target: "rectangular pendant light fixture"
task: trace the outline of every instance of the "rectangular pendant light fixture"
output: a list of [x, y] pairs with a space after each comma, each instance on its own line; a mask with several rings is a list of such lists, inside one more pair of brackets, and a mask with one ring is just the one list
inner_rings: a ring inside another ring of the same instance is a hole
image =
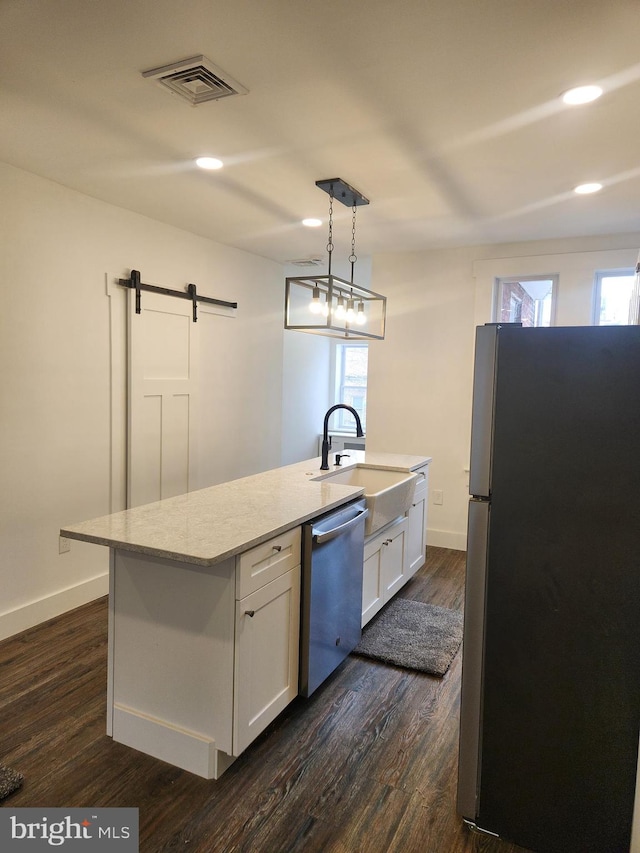
[[[386, 297], [357, 285], [354, 281], [355, 249], [355, 213], [357, 206], [369, 204], [369, 200], [340, 178], [316, 181], [316, 186], [329, 194], [331, 200], [329, 209], [328, 274], [285, 278], [285, 329], [351, 340], [384, 339], [386, 318]], [[331, 255], [333, 250], [332, 231], [332, 212], [334, 199], [353, 210], [351, 254], [349, 258], [351, 265], [351, 282], [331, 274]]]
[[295, 330], [338, 338], [356, 340], [385, 339], [386, 297], [333, 275], [314, 276], [288, 277], [285, 281], [285, 329]]
[[368, 205], [370, 201], [358, 191], [340, 178], [334, 178], [316, 181], [316, 186], [325, 191], [335, 199], [350, 208], [355, 206]]

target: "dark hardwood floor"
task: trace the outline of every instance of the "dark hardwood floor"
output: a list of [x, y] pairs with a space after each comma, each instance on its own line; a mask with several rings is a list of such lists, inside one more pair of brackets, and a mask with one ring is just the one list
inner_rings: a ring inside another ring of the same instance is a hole
[[[455, 812], [461, 652], [442, 679], [351, 656], [309, 700], [298, 698], [217, 782], [205, 780], [113, 742], [105, 735], [107, 608], [104, 598], [0, 643], [0, 761], [25, 774], [24, 787], [2, 802], [3, 807], [138, 807], [140, 822], [141, 853], [181, 850], [197, 853], [289, 853], [293, 851], [336, 853], [516, 853], [523, 848], [469, 832]], [[399, 595], [458, 609], [463, 607], [464, 553], [431, 546], [426, 564]]]

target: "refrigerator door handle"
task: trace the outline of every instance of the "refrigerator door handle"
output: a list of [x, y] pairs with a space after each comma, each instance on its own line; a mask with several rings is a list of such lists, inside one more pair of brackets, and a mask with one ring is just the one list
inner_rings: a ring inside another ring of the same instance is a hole
[[482, 697], [484, 642], [484, 628], [487, 564], [487, 555], [490, 502], [472, 499], [469, 503], [463, 651], [457, 805], [458, 812], [467, 820], [474, 822], [477, 816], [477, 799], [479, 791], [480, 765], [480, 732], [482, 713]]

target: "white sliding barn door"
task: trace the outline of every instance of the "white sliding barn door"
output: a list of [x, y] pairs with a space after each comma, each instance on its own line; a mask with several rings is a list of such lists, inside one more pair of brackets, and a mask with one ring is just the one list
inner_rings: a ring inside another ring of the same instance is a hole
[[129, 296], [128, 341], [128, 427], [127, 506], [131, 507], [185, 493], [197, 487], [195, 474], [196, 458], [195, 438], [197, 434], [196, 409], [197, 405], [198, 323], [192, 322], [192, 305], [190, 301], [150, 292], [142, 292], [140, 315], [135, 313], [135, 291], [131, 290]]

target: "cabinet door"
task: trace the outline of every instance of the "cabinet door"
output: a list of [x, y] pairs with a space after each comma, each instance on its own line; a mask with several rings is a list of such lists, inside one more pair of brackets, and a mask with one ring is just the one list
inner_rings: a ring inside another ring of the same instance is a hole
[[424, 530], [424, 522], [426, 501], [424, 498], [420, 501], [414, 503], [407, 514], [408, 520], [408, 576], [410, 577], [425, 563], [426, 546], [426, 542]]
[[409, 579], [408, 568], [407, 534], [408, 524], [408, 517], [401, 517], [388, 526], [372, 539], [365, 543], [363, 574], [363, 589], [362, 626], [364, 626], [401, 587]]
[[381, 567], [382, 543], [385, 537], [380, 536], [365, 545], [363, 569], [363, 580], [362, 627], [380, 610], [385, 601]]
[[388, 530], [388, 534], [382, 544], [381, 559], [381, 571], [385, 603], [409, 580], [408, 567], [408, 554], [407, 550], [408, 540], [407, 534], [408, 522], [407, 518], [403, 517], [393, 524]]
[[413, 502], [407, 514], [408, 522], [408, 576], [410, 577], [424, 564], [426, 556], [427, 515], [428, 497], [428, 468], [426, 467], [415, 472], [419, 475], [416, 485]]
[[293, 699], [298, 692], [300, 588], [300, 567], [297, 566], [236, 603], [233, 755], [239, 755]]

